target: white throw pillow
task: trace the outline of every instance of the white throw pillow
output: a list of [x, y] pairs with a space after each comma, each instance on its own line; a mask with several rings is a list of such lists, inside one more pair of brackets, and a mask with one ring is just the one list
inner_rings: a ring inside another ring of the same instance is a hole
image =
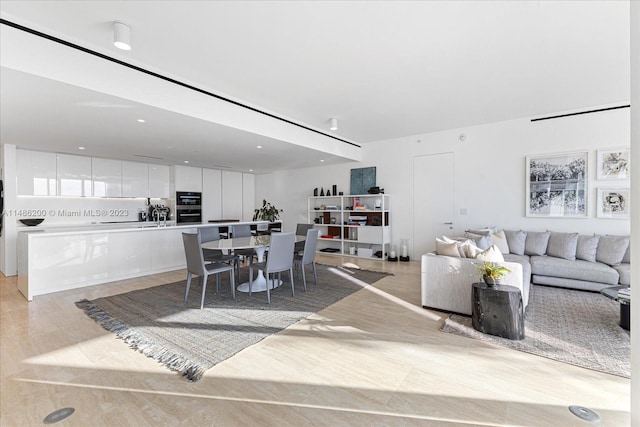
[[476, 256], [476, 259], [483, 261], [490, 262], [505, 262], [504, 258], [500, 250], [496, 245], [493, 245], [487, 249]]
[[436, 237], [436, 251], [438, 255], [442, 255], [454, 257], [460, 257], [459, 242], [454, 242], [450, 243]]
[[502, 254], [509, 254], [509, 248], [508, 244], [504, 230], [500, 230], [492, 235], [492, 244], [497, 246]]
[[464, 250], [467, 258], [476, 258], [479, 254], [483, 252], [483, 250], [476, 246], [473, 242], [473, 241], [469, 240], [468, 243], [464, 244], [461, 246]]
[[469, 239], [463, 238], [450, 238], [446, 236], [442, 235], [442, 240], [447, 243], [457, 243], [458, 245], [458, 250], [460, 254], [460, 257], [464, 258], [468, 257], [465, 249], [466, 244], [471, 243], [473, 242]]

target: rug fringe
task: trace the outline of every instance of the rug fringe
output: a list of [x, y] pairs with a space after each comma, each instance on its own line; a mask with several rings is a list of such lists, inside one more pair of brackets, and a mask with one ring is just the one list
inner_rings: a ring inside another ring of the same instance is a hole
[[108, 331], [115, 333], [119, 338], [124, 340], [130, 347], [140, 352], [146, 356], [154, 359], [166, 366], [173, 371], [177, 371], [191, 382], [196, 382], [203, 378], [205, 370], [201, 365], [192, 362], [179, 356], [168, 349], [152, 341], [129, 326], [125, 323], [115, 318], [109, 313], [103, 310], [89, 300], [84, 299], [74, 303], [78, 308], [83, 310], [86, 314]]

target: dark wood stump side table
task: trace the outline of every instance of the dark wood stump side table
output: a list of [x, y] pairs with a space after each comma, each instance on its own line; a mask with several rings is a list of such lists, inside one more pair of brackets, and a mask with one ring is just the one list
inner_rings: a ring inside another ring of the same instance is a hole
[[513, 340], [521, 340], [525, 338], [524, 317], [524, 310], [521, 292], [517, 287], [505, 285], [488, 286], [484, 283], [474, 283], [472, 291], [472, 324], [474, 328], [480, 332]]

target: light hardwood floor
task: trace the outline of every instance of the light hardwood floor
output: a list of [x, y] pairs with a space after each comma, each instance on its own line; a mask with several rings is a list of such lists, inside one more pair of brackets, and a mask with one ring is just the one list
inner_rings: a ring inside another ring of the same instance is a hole
[[36, 297], [29, 304], [17, 290], [15, 277], [0, 279], [1, 322], [0, 327], [1, 394], [0, 421], [1, 426], [37, 426], [53, 410], [73, 406], [75, 413], [57, 426], [368, 426], [424, 425], [433, 426], [580, 426], [589, 425], [569, 413], [568, 405], [583, 405], [598, 412], [605, 426], [629, 426], [629, 380], [486, 344], [438, 331], [445, 314], [420, 307], [420, 262], [394, 264], [320, 255], [316, 261], [328, 264], [354, 262], [366, 269], [383, 270], [394, 274], [248, 348], [207, 371], [203, 379], [193, 384], [125, 345], [74, 306], [74, 302], [185, 279], [184, 270]]

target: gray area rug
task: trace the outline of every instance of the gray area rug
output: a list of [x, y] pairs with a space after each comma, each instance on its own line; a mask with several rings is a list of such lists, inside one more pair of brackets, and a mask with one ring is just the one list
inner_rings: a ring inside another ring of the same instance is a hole
[[[346, 275], [371, 285], [388, 274], [354, 269], [317, 265], [318, 284], [314, 285], [312, 273], [307, 269], [307, 292], [303, 291], [301, 275], [297, 274], [295, 278], [295, 297], [292, 297], [287, 273], [281, 275], [285, 284], [271, 292], [271, 304], [267, 304], [265, 292], [254, 293], [250, 298], [247, 293], [236, 292], [236, 300], [232, 299], [228, 274], [222, 274], [220, 284], [220, 294], [215, 294], [215, 276], [211, 276], [208, 281], [204, 308], [200, 311], [201, 286], [197, 278], [193, 279], [188, 300], [185, 305], [184, 298], [187, 280], [88, 301], [80, 300], [75, 305], [108, 330], [115, 333], [131, 347], [177, 371], [191, 381], [199, 381], [206, 370], [270, 335], [281, 331], [290, 325], [338, 301], [363, 287], [359, 284], [342, 276]], [[241, 280], [248, 280], [248, 267], [241, 270]]]
[[442, 331], [469, 337], [497, 345], [534, 354], [570, 364], [623, 377], [630, 378], [630, 361], [631, 349], [629, 333], [619, 327], [619, 304], [597, 293], [536, 285], [532, 285], [530, 299], [525, 315], [525, 340], [514, 341], [481, 333], [473, 328], [470, 317], [452, 314], [441, 327]]

